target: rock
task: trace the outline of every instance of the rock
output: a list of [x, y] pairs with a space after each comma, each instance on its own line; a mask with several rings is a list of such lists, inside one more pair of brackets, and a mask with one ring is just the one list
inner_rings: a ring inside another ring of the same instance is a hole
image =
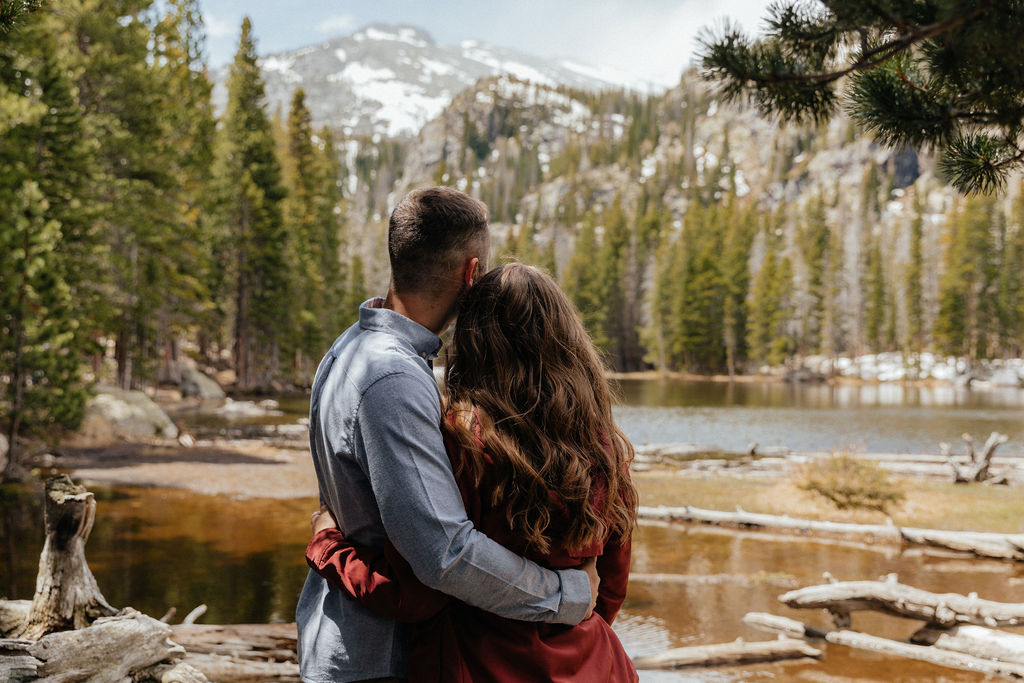
[[[237, 401], [227, 398], [222, 406], [216, 409], [215, 413], [228, 418], [246, 418], [259, 417], [271, 415], [282, 415], [283, 412], [274, 408], [269, 408], [251, 401]], [[270, 400], [270, 403], [276, 405], [276, 401]]]
[[214, 399], [219, 400], [225, 398], [225, 393], [217, 382], [197, 369], [185, 366], [181, 370], [181, 392], [184, 397], [197, 397], [201, 399]]
[[[175, 439], [178, 435], [178, 429], [164, 411], [159, 408], [145, 393], [138, 391], [126, 391], [103, 385], [96, 388], [97, 394], [87, 403], [83, 428], [97, 436], [104, 436], [108, 433], [140, 437], [160, 436], [164, 438]], [[103, 425], [110, 425], [105, 430]]]
[[1021, 387], [1021, 379], [1016, 370], [1010, 367], [996, 369], [988, 379], [989, 383], [994, 386]]

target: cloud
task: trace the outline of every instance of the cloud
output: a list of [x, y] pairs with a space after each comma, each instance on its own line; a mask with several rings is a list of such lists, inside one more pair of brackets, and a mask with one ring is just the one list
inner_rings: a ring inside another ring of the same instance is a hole
[[315, 27], [316, 32], [327, 34], [341, 34], [349, 32], [355, 28], [355, 20], [353, 16], [349, 14], [344, 14], [340, 15], [333, 15], [319, 21]]
[[220, 18], [207, 11], [203, 13], [205, 29], [208, 36], [214, 39], [232, 37], [238, 32], [238, 24], [234, 24], [229, 21]]
[[[621, 72], [665, 86], [675, 85], [685, 67], [696, 62], [696, 54], [699, 47], [696, 39], [701, 29], [719, 27], [726, 18], [752, 33], [758, 29], [768, 0], [689, 0], [637, 2], [633, 0], [609, 0], [601, 3], [591, 3], [585, 12], [577, 2], [562, 6], [554, 26], [546, 26], [545, 46], [530, 45], [535, 51], [575, 56], [596, 66], [612, 67]], [[540, 0], [520, 0], [536, 12], [536, 16], [544, 16]], [[551, 30], [557, 31], [556, 40], [552, 40]]]

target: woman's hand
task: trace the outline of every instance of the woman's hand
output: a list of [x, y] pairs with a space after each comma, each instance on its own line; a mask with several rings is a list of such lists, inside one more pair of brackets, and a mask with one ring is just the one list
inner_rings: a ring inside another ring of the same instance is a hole
[[321, 504], [320, 509], [312, 514], [310, 521], [313, 536], [323, 529], [332, 528], [337, 528], [336, 522], [325, 504]]

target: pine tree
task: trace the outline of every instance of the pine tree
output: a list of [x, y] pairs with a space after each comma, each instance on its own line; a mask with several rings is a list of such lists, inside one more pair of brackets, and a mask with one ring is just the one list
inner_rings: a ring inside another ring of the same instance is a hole
[[604, 302], [601, 298], [600, 272], [596, 266], [594, 256], [599, 246], [596, 235], [595, 217], [591, 212], [584, 217], [582, 229], [576, 240], [573, 253], [563, 273], [561, 285], [575, 306], [585, 327], [591, 335], [597, 347], [605, 351], [612, 342], [604, 336]]
[[799, 345], [801, 353], [816, 353], [821, 349], [823, 331], [822, 322], [826, 291], [825, 277], [831, 257], [829, 253], [830, 235], [830, 228], [827, 223], [824, 200], [820, 193], [809, 201], [805, 217], [797, 231], [797, 240], [806, 275], [806, 301], [802, 311], [802, 328]]
[[751, 359], [777, 366], [784, 362], [796, 347], [788, 328], [792, 306], [792, 263], [786, 255], [779, 255], [775, 240], [769, 235], [766, 255], [760, 269], [755, 276], [751, 288], [748, 308], [749, 312], [747, 332], [747, 342]]
[[872, 235], [867, 254], [867, 271], [865, 279], [866, 292], [865, 307], [865, 327], [866, 341], [870, 351], [876, 353], [887, 350], [885, 342], [885, 331], [887, 311], [889, 307], [882, 256], [881, 239], [880, 235]]
[[840, 100], [835, 87], [842, 82], [856, 121], [890, 147], [938, 145], [946, 172], [960, 190], [988, 192], [1002, 187], [1009, 172], [1024, 165], [1024, 100], [1018, 94], [1024, 90], [1024, 71], [1004, 67], [1024, 63], [1024, 6], [1012, 0], [979, 3], [972, 0], [925, 0], [911, 3], [888, 0], [868, 3], [846, 0], [814, 4], [791, 0], [770, 6], [767, 36], [755, 43], [731, 26], [704, 41], [703, 67], [708, 78], [719, 81], [728, 98], [750, 96], [764, 113], [778, 114], [789, 120], [822, 122], [830, 116]]
[[19, 478], [22, 473], [19, 437], [25, 429], [36, 430], [49, 427], [77, 427], [83, 416], [86, 392], [80, 381], [81, 361], [73, 342], [78, 321], [72, 307], [71, 291], [63, 277], [64, 259], [60, 252], [61, 231], [59, 223], [46, 217], [49, 207], [38, 185], [26, 180], [11, 196], [6, 189], [0, 191], [0, 206], [6, 207], [0, 221], [0, 374], [4, 390], [4, 401], [10, 454], [3, 470], [3, 479]]
[[920, 354], [924, 347], [924, 313], [923, 290], [924, 265], [923, 250], [923, 201], [919, 192], [914, 195], [913, 214], [910, 226], [910, 258], [905, 271], [905, 285], [908, 332], [905, 346], [914, 353]]
[[39, 9], [43, 4], [42, 0], [3, 0], [0, 4], [0, 36], [3, 36], [20, 25], [27, 17], [31, 13]]
[[280, 351], [289, 329], [289, 319], [281, 314], [289, 310], [290, 295], [285, 247], [287, 243], [281, 204], [286, 193], [281, 184], [281, 168], [276, 156], [270, 122], [263, 108], [265, 97], [263, 80], [258, 67], [250, 20], [246, 17], [242, 23], [239, 45], [228, 81], [228, 102], [223, 121], [223, 138], [218, 173], [220, 186], [224, 194], [223, 207], [229, 237], [234, 298], [233, 353], [238, 385], [244, 389], [267, 388], [279, 373]]
[[996, 294], [997, 275], [992, 259], [995, 252], [993, 232], [1003, 219], [995, 202], [990, 198], [970, 198], [954, 211], [946, 241], [943, 275], [940, 280], [939, 311], [935, 324], [936, 341], [940, 350], [946, 353], [974, 358], [987, 357], [996, 336]]
[[726, 222], [726, 237], [725, 248], [722, 258], [722, 275], [725, 292], [723, 308], [723, 341], [725, 348], [727, 370], [730, 376], [735, 375], [738, 364], [745, 360], [747, 353], [747, 320], [748, 314], [746, 301], [750, 283], [749, 265], [750, 253], [757, 226], [756, 215], [752, 209], [743, 210], [738, 216], [732, 207], [735, 200], [731, 198], [728, 212], [722, 217]]

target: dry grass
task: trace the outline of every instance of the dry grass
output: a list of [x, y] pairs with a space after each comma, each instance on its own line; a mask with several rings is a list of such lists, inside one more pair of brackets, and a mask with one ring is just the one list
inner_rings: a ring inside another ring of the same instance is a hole
[[[703, 477], [681, 476], [667, 469], [633, 473], [643, 505], [693, 506], [702, 508], [732, 511], [738, 506], [748, 511], [772, 514], [786, 514], [802, 518], [862, 523], [884, 523], [885, 515], [879, 512], [864, 510], [838, 510], [818, 496], [802, 490], [789, 480], [744, 479], [733, 477]], [[974, 485], [957, 485], [911, 479], [898, 480], [907, 498], [889, 512], [897, 525], [941, 529], [985, 531], [1004, 533], [1024, 533], [1024, 493], [1019, 489]]]

